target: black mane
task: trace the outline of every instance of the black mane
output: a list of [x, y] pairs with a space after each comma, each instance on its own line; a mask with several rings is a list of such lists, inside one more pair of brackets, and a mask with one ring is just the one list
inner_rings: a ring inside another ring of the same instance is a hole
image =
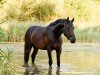
[[54, 26], [58, 24], [59, 23], [63, 23], [67, 20], [65, 19], [57, 19], [57, 20], [49, 24], [49, 26]]

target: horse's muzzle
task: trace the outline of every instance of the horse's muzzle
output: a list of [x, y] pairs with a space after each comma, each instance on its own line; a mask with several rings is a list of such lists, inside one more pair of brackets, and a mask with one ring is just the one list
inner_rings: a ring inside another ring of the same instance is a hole
[[70, 38], [70, 42], [73, 43], [77, 42], [76, 41], [76, 40], [75, 36], [71, 36]]

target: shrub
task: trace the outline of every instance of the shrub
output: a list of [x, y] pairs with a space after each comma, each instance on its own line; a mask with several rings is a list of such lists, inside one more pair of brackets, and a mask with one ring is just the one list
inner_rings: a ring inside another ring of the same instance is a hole
[[91, 8], [94, 6], [92, 6], [93, 2], [90, 0], [64, 0], [64, 10], [67, 12], [65, 12], [67, 16], [73, 16], [77, 19], [84, 20], [89, 20], [91, 18], [92, 10]]
[[41, 2], [41, 3], [36, 5], [34, 8], [35, 11], [32, 13], [37, 20], [41, 21], [45, 21], [52, 20], [50, 19], [52, 15], [53, 17], [55, 13], [54, 11], [54, 7], [55, 9], [54, 5], [49, 2], [45, 1], [47, 2]]
[[21, 0], [6, 0], [2, 5], [0, 15], [2, 16], [2, 20], [4, 21], [12, 19], [15, 19], [21, 21], [31, 20], [38, 21], [49, 21], [53, 19], [51, 18], [55, 19], [53, 18], [65, 17], [65, 18], [69, 16], [72, 17], [74, 17], [81, 20], [81, 19], [84, 20], [89, 20], [91, 18], [92, 10], [91, 8], [94, 6], [91, 4], [95, 3], [91, 0], [62, 0], [60, 4], [60, 0], [55, 1], [47, 0], [23, 0], [25, 1]]

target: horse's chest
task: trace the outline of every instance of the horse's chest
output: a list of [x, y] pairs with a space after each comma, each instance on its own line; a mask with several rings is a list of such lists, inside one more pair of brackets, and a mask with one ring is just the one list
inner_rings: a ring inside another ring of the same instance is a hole
[[57, 42], [53, 42], [55, 43], [51, 43], [50, 46], [52, 49], [55, 49], [60, 47], [60, 44]]

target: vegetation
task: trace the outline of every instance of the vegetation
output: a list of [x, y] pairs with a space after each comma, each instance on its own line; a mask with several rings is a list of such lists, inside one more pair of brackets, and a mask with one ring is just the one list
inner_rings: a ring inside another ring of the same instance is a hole
[[1, 28], [0, 29], [0, 41], [7, 41], [7, 39], [8, 35], [6, 31]]
[[[0, 38], [0, 42], [19, 42], [24, 41], [24, 36], [25, 32], [29, 26], [37, 24], [38, 25], [40, 24], [38, 23], [44, 22], [44, 24], [42, 24], [42, 26], [47, 25], [51, 22], [58, 18], [65, 18], [69, 16], [71, 18], [75, 17], [75, 24], [79, 23], [80, 22], [82, 21], [87, 22], [96, 22], [98, 21], [93, 19], [92, 21], [91, 20], [93, 16], [94, 18], [94, 11], [95, 1], [96, 1], [100, 2], [97, 0], [53, 0], [55, 1], [49, 0], [1, 0], [0, 5]], [[86, 24], [81, 26], [86, 26], [84, 30], [79, 28], [80, 27], [79, 24], [75, 26], [76, 37], [78, 38], [77, 41], [82, 42], [100, 42], [99, 35], [100, 37], [99, 31], [100, 33], [100, 28], [99, 23], [96, 27], [94, 23], [94, 26], [93, 28], [92, 26], [88, 27], [86, 25], [88, 24]], [[63, 38], [65, 42], [67, 41], [64, 36]], [[97, 12], [98, 16], [99, 18], [99, 14]], [[95, 18], [97, 18], [96, 16]], [[99, 9], [98, 10], [99, 12]]]
[[[29, 21], [25, 22], [17, 22], [13, 21], [11, 22], [7, 23], [9, 22], [6, 23], [10, 25], [5, 26], [8, 27], [9, 26], [8, 30], [1, 29], [1, 32], [0, 33], [2, 33], [0, 37], [0, 41], [13, 42], [23, 42], [24, 40], [24, 36], [27, 29], [28, 28], [32, 25], [40, 25], [32, 22], [27, 22]], [[89, 27], [82, 29], [75, 27], [75, 33], [77, 38], [77, 42], [100, 42], [100, 37], [99, 39], [100, 35], [100, 26], [97, 26], [93, 27]], [[67, 40], [65, 36], [63, 36], [63, 41], [66, 42]], [[43, 25], [47, 26], [45, 24], [41, 24], [41, 26], [45, 26]]]
[[93, 1], [91, 0], [86, 1], [88, 0], [57, 0], [53, 1], [49, 0], [12, 0], [14, 1], [10, 0], [2, 0], [0, 6], [1, 6], [0, 10], [1, 10], [0, 14], [4, 16], [1, 17], [1, 21], [5, 21], [13, 19], [15, 19], [19, 21], [25, 21], [29, 20], [40, 21], [49, 21], [56, 18], [61, 17], [67, 18], [65, 17], [69, 16], [72, 17], [76, 17], [76, 19], [81, 19], [85, 20], [83, 19], [87, 20], [90, 19], [92, 13], [91, 10], [93, 9], [89, 9], [92, 7]]
[[76, 33], [75, 31], [76, 35], [76, 36], [79, 42], [100, 42], [100, 26], [96, 26], [98, 27], [93, 27], [89, 28], [91, 27], [81, 30], [82, 29], [76, 29]]
[[12, 51], [11, 52], [8, 48], [8, 52], [4, 52], [4, 51], [0, 49], [0, 71], [2, 71], [2, 75], [14, 75], [15, 70], [14, 69], [11, 65], [11, 63]]

